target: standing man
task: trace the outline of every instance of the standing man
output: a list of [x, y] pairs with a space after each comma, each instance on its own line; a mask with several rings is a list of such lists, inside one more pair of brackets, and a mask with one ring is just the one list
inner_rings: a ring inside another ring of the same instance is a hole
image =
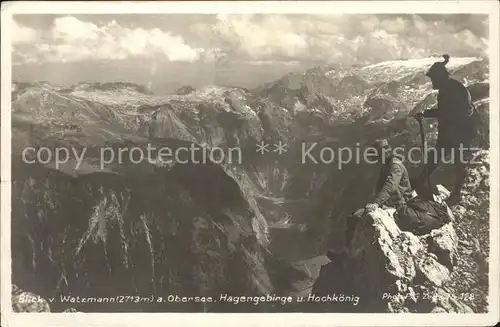
[[419, 179], [423, 184], [439, 165], [440, 161], [444, 158], [453, 155], [453, 161], [455, 165], [456, 173], [454, 189], [446, 202], [451, 203], [460, 201], [461, 191], [466, 178], [466, 164], [469, 159], [472, 142], [478, 131], [479, 115], [472, 102], [470, 93], [466, 87], [458, 81], [450, 77], [445, 65], [449, 62], [449, 55], [443, 55], [444, 61], [434, 63], [426, 74], [431, 80], [433, 89], [438, 89], [438, 99], [437, 108], [436, 108], [419, 113], [414, 117], [418, 120], [429, 117], [437, 118], [438, 122], [438, 137], [435, 149], [429, 151], [426, 157], [425, 167]]

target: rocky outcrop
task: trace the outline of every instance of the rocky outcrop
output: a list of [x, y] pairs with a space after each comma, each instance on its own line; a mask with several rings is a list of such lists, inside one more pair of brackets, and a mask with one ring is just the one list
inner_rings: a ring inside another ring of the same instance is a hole
[[483, 150], [477, 153], [473, 164], [468, 170], [468, 176], [462, 194], [462, 201], [451, 207], [456, 217], [455, 229], [458, 237], [457, 260], [452, 276], [450, 286], [459, 294], [467, 295], [464, 301], [476, 312], [487, 312], [488, 308], [489, 280], [490, 226], [490, 219], [496, 219], [490, 216], [490, 180], [489, 151]]
[[368, 89], [372, 86], [367, 82], [357, 76], [353, 75], [349, 75], [344, 77], [336, 86], [334, 97], [341, 100], [364, 93]]
[[389, 95], [380, 95], [374, 94], [367, 98], [364, 104], [365, 107], [369, 108], [369, 112], [365, 118], [368, 122], [372, 122], [376, 121], [380, 119], [384, 119], [389, 120], [395, 117], [407, 115], [406, 114], [407, 111], [403, 102]]
[[189, 85], [185, 85], [187, 86], [182, 86], [181, 88], [177, 89], [175, 93], [178, 95], [186, 95], [191, 93], [195, 91], [196, 91], [196, 89]]
[[124, 82], [106, 82], [102, 83], [98, 82], [92, 82], [90, 83], [81, 83], [73, 87], [73, 90], [84, 91], [113, 91], [127, 89], [137, 92], [145, 94], [151, 94], [146, 87], [134, 83]]
[[[24, 165], [18, 160], [13, 164], [12, 237], [13, 282], [45, 298], [59, 297], [64, 295], [102, 297], [125, 295], [149, 296], [158, 295], [208, 296], [266, 294], [274, 290], [275, 270], [268, 273], [266, 266], [273, 261], [266, 249], [265, 221], [256, 208], [251, 206], [234, 180], [216, 164], [180, 165], [153, 173], [90, 173], [85, 175], [73, 176], [38, 165]], [[197, 311], [244, 310], [245, 306], [228, 306], [219, 302], [204, 307], [200, 302], [180, 303], [171, 302], [158, 305], [141, 303], [80, 303], [76, 309], [83, 311], [108, 311], [125, 310], [148, 311]], [[56, 301], [52, 310], [60, 311], [66, 308]], [[262, 307], [250, 306], [249, 310], [266, 310]]]
[[12, 307], [13, 312], [51, 312], [50, 307], [48, 301], [36, 294], [30, 292], [26, 292], [20, 289], [17, 285], [13, 284], [12, 289], [11, 295]]
[[[418, 237], [409, 232], [401, 231], [395, 222], [391, 211], [378, 210], [365, 215], [357, 225], [349, 246], [346, 250], [333, 256], [333, 261], [322, 268], [323, 272], [317, 280], [312, 292], [323, 294], [333, 294], [348, 296], [354, 294], [359, 297], [359, 304], [351, 311], [362, 312], [456, 312], [460, 313], [473, 312], [470, 308], [459, 300], [455, 294], [446, 287], [450, 279], [450, 272], [455, 261], [457, 238], [451, 223], [434, 231], [429, 235]], [[341, 267], [341, 269], [333, 269], [329, 267]], [[331, 311], [332, 305], [326, 310]]]
[[431, 231], [430, 235], [427, 238], [427, 242], [429, 251], [433, 253], [437, 256], [439, 262], [446, 266], [448, 269], [452, 270], [454, 265], [456, 264], [457, 256], [458, 238], [454, 228], [450, 222], [444, 226], [438, 229]]
[[[55, 301], [54, 297], [48, 300], [36, 294], [30, 292], [26, 292], [20, 289], [17, 285], [14, 284], [12, 285], [11, 300], [13, 312], [51, 312], [51, 308], [50, 303]], [[74, 313], [79, 312], [74, 308], [68, 307], [61, 312], [68, 313]]]

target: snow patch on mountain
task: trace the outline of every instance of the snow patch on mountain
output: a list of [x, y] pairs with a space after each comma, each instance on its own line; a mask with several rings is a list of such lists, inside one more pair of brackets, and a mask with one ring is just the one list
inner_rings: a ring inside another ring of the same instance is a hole
[[[413, 82], [417, 84], [422, 84], [419, 82], [429, 82], [423, 75], [430, 66], [436, 62], [443, 61], [443, 58], [430, 57], [428, 58], [405, 60], [387, 61], [371, 65], [365, 66], [360, 69], [359, 74], [365, 81], [377, 83], [387, 82], [391, 80], [402, 80], [407, 78], [411, 78], [409, 82]], [[449, 62], [446, 67], [451, 71], [461, 68], [476, 61], [481, 61], [481, 58], [471, 57], [451, 57]], [[387, 79], [390, 75], [391, 79]]]
[[[440, 60], [442, 58], [428, 57], [429, 58], [412, 59], [408, 60], [404, 60], [386, 61], [362, 67], [361, 70], [377, 68], [383, 67], [387, 68], [392, 67], [396, 68], [400, 67], [404, 67], [422, 69], [426, 68], [428, 65], [429, 67], [435, 62]], [[449, 64], [448, 62], [447, 67], [452, 68], [457, 68], [468, 64], [478, 60], [482, 60], [481, 58], [475, 57], [460, 57], [456, 58], [451, 58]]]

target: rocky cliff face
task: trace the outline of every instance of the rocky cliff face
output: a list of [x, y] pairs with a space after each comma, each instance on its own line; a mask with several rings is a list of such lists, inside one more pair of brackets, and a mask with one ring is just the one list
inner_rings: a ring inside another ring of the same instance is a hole
[[[454, 268], [450, 260], [454, 260], [457, 243], [457, 238], [451, 223], [420, 238], [411, 233], [401, 231], [389, 213], [380, 209], [365, 216], [356, 230], [347, 252], [337, 255], [331, 263], [324, 266], [311, 292], [319, 296], [326, 292], [332, 294], [359, 297], [359, 303], [351, 310], [359, 312], [454, 312], [463, 313], [472, 312], [472, 309], [463, 303], [464, 297], [471, 297], [470, 293], [456, 295], [446, 290], [446, 283], [450, 281], [450, 269]], [[335, 303], [326, 309], [335, 309]]]
[[[266, 224], [259, 212], [249, 205], [237, 183], [215, 164], [199, 165], [178, 165], [170, 169], [164, 168], [149, 174], [90, 173], [76, 177], [38, 165], [27, 165], [17, 160], [13, 166], [12, 243], [13, 269], [13, 282], [45, 298], [57, 297], [70, 294], [74, 296], [115, 296], [119, 293], [146, 296], [153, 294], [191, 295], [250, 294], [266, 294], [274, 290], [272, 279], [265, 267], [272, 259], [267, 252]], [[108, 304], [81, 304], [78, 309], [86, 311], [128, 310], [181, 310], [185, 311], [216, 310], [225, 304], [216, 304], [209, 308], [197, 304], [160, 304], [161, 309], [149, 304], [134, 305]], [[64, 304], [55, 301], [52, 307], [56, 310], [64, 308]]]
[[[321, 303], [307, 308], [313, 311], [386, 312], [447, 312], [466, 313], [487, 311], [487, 293], [488, 257], [489, 249], [487, 233], [489, 216], [488, 212], [489, 198], [487, 151], [477, 153], [477, 164], [469, 169], [469, 178], [465, 188], [465, 200], [450, 209], [452, 221], [426, 235], [418, 236], [400, 229], [393, 218], [393, 210], [378, 209], [374, 212], [365, 215], [357, 225], [351, 241], [345, 251], [334, 252], [330, 257], [331, 262], [323, 266], [319, 275], [310, 292], [316, 296], [332, 295], [348, 297], [359, 296], [359, 302], [354, 306], [348, 302]], [[450, 193], [443, 187], [438, 185], [439, 199], [446, 198]]]

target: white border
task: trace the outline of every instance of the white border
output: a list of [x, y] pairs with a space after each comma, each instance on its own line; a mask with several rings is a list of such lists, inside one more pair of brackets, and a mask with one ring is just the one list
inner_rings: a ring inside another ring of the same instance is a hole
[[[390, 325], [407, 326], [427, 325], [432, 326], [476, 326], [495, 325], [499, 320], [499, 201], [499, 157], [500, 143], [499, 124], [500, 120], [499, 109], [499, 2], [493, 1], [331, 1], [277, 2], [272, 1], [256, 2], [64, 2], [2, 2], [1, 25], [1, 36], [2, 44], [1, 53], [2, 71], [1, 94], [1, 216], [1, 302], [2, 326], [121, 326], [162, 325], [191, 326], [195, 325], [232, 326], [236, 324], [243, 326], [251, 326], [267, 324], [276, 325], [302, 326], [306, 325], [323, 326], [339, 325], [350, 326], [370, 325], [375, 326], [386, 326]], [[474, 13], [489, 14], [490, 32], [489, 36], [490, 44], [490, 174], [491, 178], [490, 209], [490, 272], [489, 276], [490, 290], [490, 311], [486, 314], [314, 314], [307, 313], [231, 314], [125, 313], [99, 314], [80, 314], [41, 313], [15, 314], [11, 310], [10, 229], [11, 164], [10, 160], [11, 146], [10, 106], [11, 102], [11, 44], [10, 25], [12, 15], [20, 13], [32, 14], [53, 13], [67, 14], [102, 13], [112, 14], [127, 13], [143, 14], [152, 13], [253, 13], [312, 13], [320, 14], [349, 13], [353, 14], [396, 13]]]

